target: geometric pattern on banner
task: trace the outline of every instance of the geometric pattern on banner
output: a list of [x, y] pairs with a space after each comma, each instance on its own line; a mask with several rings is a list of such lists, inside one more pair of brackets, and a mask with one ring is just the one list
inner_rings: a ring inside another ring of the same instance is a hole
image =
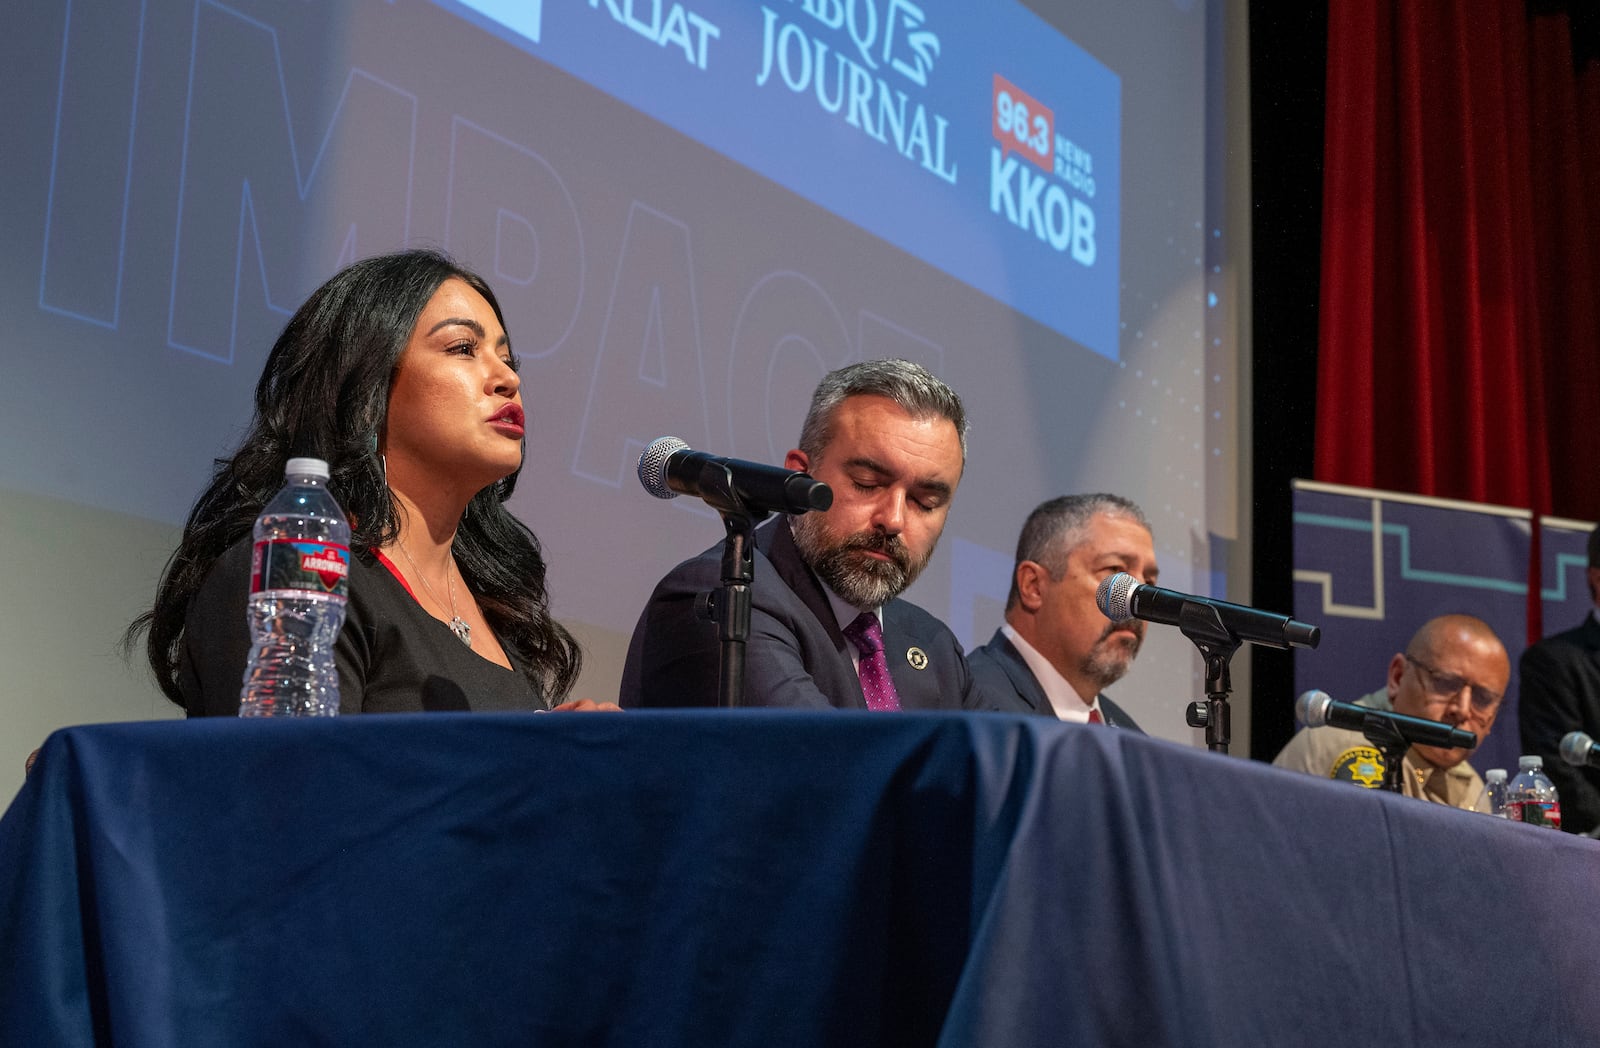
[[[1531, 511], [1303, 481], [1293, 482], [1293, 617], [1323, 627], [1319, 648], [1295, 652], [1295, 694], [1317, 687], [1343, 702], [1352, 702], [1384, 686], [1388, 663], [1422, 623], [1437, 615], [1455, 612], [1473, 614], [1487, 622], [1504, 643], [1511, 663], [1511, 679], [1493, 730], [1469, 760], [1480, 773], [1491, 767], [1516, 768], [1520, 744], [1517, 726], [1517, 662], [1526, 644], [1526, 607]], [[1569, 614], [1564, 610], [1546, 611], [1546, 624], [1569, 629], [1583, 612]], [[1587, 606], [1587, 590], [1580, 583], [1578, 595]], [[1552, 536], [1545, 534], [1547, 561]]]

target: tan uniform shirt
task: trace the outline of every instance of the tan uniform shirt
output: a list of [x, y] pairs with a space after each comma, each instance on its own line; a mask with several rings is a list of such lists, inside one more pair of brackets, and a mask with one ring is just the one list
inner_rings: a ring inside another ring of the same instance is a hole
[[[1381, 788], [1383, 770], [1382, 755], [1360, 732], [1328, 726], [1301, 729], [1274, 759], [1273, 765], [1305, 773], [1351, 782], [1370, 788]], [[1483, 796], [1484, 782], [1466, 760], [1450, 768], [1439, 768], [1420, 758], [1413, 747], [1403, 762], [1402, 792], [1407, 796], [1464, 809], [1487, 812], [1487, 800]], [[1386, 711], [1390, 709], [1386, 689], [1358, 699], [1358, 704]]]

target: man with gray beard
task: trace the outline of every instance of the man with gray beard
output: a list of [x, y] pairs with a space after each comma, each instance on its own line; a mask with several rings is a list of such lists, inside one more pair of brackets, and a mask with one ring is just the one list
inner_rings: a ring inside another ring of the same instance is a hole
[[1096, 591], [1102, 579], [1124, 571], [1145, 584], [1155, 584], [1158, 572], [1150, 526], [1140, 508], [1128, 499], [1108, 494], [1062, 496], [1043, 503], [1030, 514], [1020, 535], [1004, 623], [989, 642], [967, 656], [979, 688], [972, 708], [1045, 715], [1076, 722], [1104, 723], [1140, 731], [1133, 719], [1102, 692], [1128, 671], [1144, 637], [1144, 621], [1110, 622], [1096, 604]]
[[[829, 485], [835, 496], [830, 510], [771, 520], [756, 529], [751, 624], [745, 659], [744, 705], [878, 710], [963, 708], [973, 703], [973, 682], [954, 634], [933, 616], [898, 597], [923, 570], [939, 538], [964, 467], [966, 420], [960, 400], [944, 383], [916, 364], [900, 360], [879, 360], [850, 365], [826, 375], [813, 395], [798, 446], [784, 458], [787, 469], [808, 472]], [[619, 694], [624, 707], [711, 706], [717, 703], [720, 650], [718, 627], [697, 615], [696, 602], [720, 584], [721, 544], [676, 567], [657, 585], [632, 635]]]

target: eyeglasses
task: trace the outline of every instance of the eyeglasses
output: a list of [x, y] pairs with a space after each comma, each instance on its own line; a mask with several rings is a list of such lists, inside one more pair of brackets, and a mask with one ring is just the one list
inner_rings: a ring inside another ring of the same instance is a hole
[[1460, 676], [1444, 672], [1406, 653], [1403, 657], [1408, 663], [1421, 671], [1421, 676], [1427, 689], [1436, 702], [1445, 703], [1459, 695], [1463, 688], [1470, 688], [1470, 701], [1474, 709], [1481, 713], [1489, 713], [1495, 710], [1503, 698], [1502, 694], [1474, 684]]

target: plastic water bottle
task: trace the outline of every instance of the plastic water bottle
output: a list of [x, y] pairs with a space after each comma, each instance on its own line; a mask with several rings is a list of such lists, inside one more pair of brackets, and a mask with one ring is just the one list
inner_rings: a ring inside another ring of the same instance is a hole
[[291, 458], [287, 464], [285, 485], [262, 511], [255, 524], [248, 617], [253, 643], [241, 690], [240, 716], [332, 716], [339, 712], [339, 684], [333, 649], [345, 615], [348, 588], [350, 527], [327, 487], [328, 464], [316, 458]]
[[1478, 806], [1480, 810], [1486, 810], [1491, 815], [1502, 818], [1506, 818], [1507, 771], [1502, 768], [1493, 768], [1484, 773], [1485, 784], [1483, 798]]
[[1561, 815], [1558, 794], [1551, 780], [1544, 774], [1542, 757], [1535, 755], [1524, 755], [1519, 758], [1519, 772], [1508, 786], [1506, 800], [1507, 817], [1512, 820], [1559, 829], [1561, 825]]

